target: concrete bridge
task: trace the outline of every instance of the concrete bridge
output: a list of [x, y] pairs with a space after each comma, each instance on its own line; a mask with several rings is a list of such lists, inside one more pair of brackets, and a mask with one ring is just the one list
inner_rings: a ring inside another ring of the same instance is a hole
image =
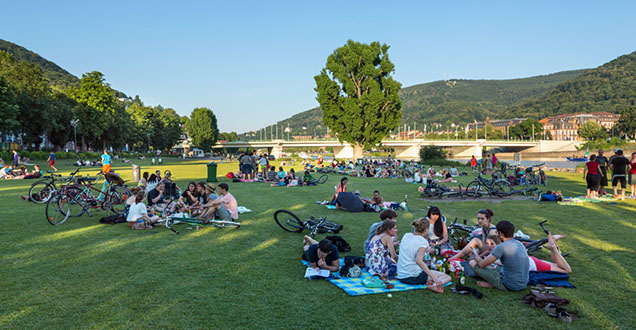
[[[505, 152], [513, 152], [524, 151], [535, 152], [576, 151], [576, 147], [584, 142], [578, 141], [558, 141], [548, 140], [526, 141], [502, 140], [432, 140], [415, 139], [411, 140], [383, 140], [377, 147], [393, 148], [395, 152], [394, 157], [398, 159], [419, 159], [419, 151], [422, 146], [438, 146], [451, 149], [455, 157], [469, 157], [473, 155], [478, 158], [482, 157], [482, 149], [498, 149]], [[356, 155], [355, 148], [351, 144], [334, 141], [309, 140], [301, 141], [270, 140], [272, 141], [242, 141], [218, 143], [212, 148], [234, 148], [267, 149], [268, 153], [278, 158], [282, 156], [284, 148], [333, 147], [334, 151], [334, 157], [338, 159], [350, 159], [361, 158], [361, 153]]]

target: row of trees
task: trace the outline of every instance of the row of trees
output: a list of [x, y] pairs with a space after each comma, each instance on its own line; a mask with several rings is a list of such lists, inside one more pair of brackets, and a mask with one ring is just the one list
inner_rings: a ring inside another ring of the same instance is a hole
[[98, 149], [109, 147], [120, 149], [126, 145], [139, 150], [166, 150], [173, 146], [179, 139], [185, 128], [189, 132], [195, 146], [208, 150], [216, 141], [219, 134], [215, 114], [209, 108], [196, 108], [191, 115], [192, 120], [186, 116], [180, 117], [174, 109], [157, 106], [145, 106], [138, 96], [133, 99], [118, 99], [115, 92], [105, 80], [103, 73], [95, 71], [84, 74], [77, 85], [62, 89], [50, 85], [39, 66], [25, 61], [15, 61], [9, 53], [0, 51], [0, 132], [21, 136], [24, 147], [39, 149], [44, 135], [55, 149], [60, 149], [69, 141], [74, 141], [74, 131], [70, 121], [75, 119], [79, 122], [76, 128], [78, 147]]

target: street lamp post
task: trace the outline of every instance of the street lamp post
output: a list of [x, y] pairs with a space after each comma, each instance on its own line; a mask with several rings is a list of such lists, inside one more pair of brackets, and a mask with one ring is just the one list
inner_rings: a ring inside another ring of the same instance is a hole
[[148, 153], [150, 150], [150, 139], [151, 133], [149, 132], [147, 133], [148, 145]]
[[71, 122], [72, 127], [73, 125], [74, 131], [74, 143], [73, 147], [76, 155], [76, 159], [79, 160], [79, 158], [76, 144], [77, 140], [76, 133], [76, 128], [79, 123], [79, 120], [77, 119], [72, 119]]

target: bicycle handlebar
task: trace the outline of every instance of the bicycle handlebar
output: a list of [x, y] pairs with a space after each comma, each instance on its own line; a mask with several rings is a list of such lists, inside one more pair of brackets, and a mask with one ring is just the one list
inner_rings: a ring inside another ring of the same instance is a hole
[[549, 235], [549, 231], [545, 228], [544, 224], [549, 221], [547, 220], [545, 220], [541, 222], [540, 221], [539, 225], [547, 235]]

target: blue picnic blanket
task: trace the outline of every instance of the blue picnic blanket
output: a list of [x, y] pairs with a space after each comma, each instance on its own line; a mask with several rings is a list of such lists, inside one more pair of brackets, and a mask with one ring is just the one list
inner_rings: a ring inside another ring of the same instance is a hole
[[[363, 268], [361, 276], [356, 278], [344, 277], [340, 277], [338, 273], [331, 273], [332, 276], [326, 280], [332, 283], [350, 295], [355, 296], [371, 294], [395, 292], [422, 289], [427, 289], [427, 285], [409, 285], [401, 282], [394, 278], [390, 278], [389, 283], [394, 285], [394, 288], [390, 289], [378, 288], [367, 288], [362, 283], [363, 280], [373, 276], [369, 273], [366, 267]], [[340, 262], [341, 268], [344, 264], [344, 258], [340, 258]], [[302, 260], [304, 265], [309, 266], [309, 262]], [[449, 282], [444, 286], [450, 286], [453, 282]]]

